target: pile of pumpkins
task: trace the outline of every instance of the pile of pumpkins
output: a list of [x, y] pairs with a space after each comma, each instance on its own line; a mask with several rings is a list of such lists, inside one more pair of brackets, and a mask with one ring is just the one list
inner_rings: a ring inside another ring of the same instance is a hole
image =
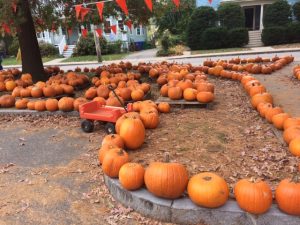
[[293, 74], [296, 79], [300, 80], [300, 65], [298, 65], [294, 67], [293, 70]]
[[13, 91], [15, 87], [20, 87], [24, 88], [29, 86], [33, 84], [32, 78], [30, 74], [21, 74], [23, 75], [19, 78], [21, 79], [15, 79], [16, 76], [18, 76], [18, 71], [14, 73], [11, 71], [1, 71], [0, 74], [0, 92], [6, 92], [4, 91], [11, 92]]
[[[200, 173], [189, 178], [188, 172], [184, 165], [170, 161], [168, 156], [164, 162], [153, 162], [145, 169], [140, 163], [131, 163], [129, 155], [124, 149], [135, 150], [141, 147], [145, 138], [145, 128], [139, 114], [135, 113], [128, 113], [118, 120], [116, 126], [117, 134], [108, 135], [104, 137], [98, 156], [99, 163], [101, 164], [104, 174], [112, 178], [118, 178], [123, 188], [129, 191], [133, 191], [141, 188], [145, 185], [148, 191], [158, 197], [169, 199], [176, 199], [182, 197], [187, 189], [188, 195], [193, 202], [201, 207], [212, 208], [216, 208], [225, 204], [229, 197], [229, 187], [225, 180], [217, 174], [208, 172]], [[242, 179], [236, 183], [234, 190], [234, 194], [239, 207], [247, 212], [257, 215], [262, 214], [268, 211], [273, 201], [271, 189], [267, 182], [261, 180], [247, 179]], [[282, 211], [289, 214], [300, 216], [300, 179], [296, 182], [292, 180], [286, 179], [279, 183], [275, 193], [277, 204]], [[148, 107], [152, 108], [156, 107], [150, 102], [146, 103], [140, 102], [141, 112]]]
[[141, 76], [139, 73], [135, 73], [129, 72], [127, 74], [123, 73], [112, 74], [107, 71], [101, 71], [100, 78], [96, 77], [92, 78], [92, 82], [95, 86], [88, 89], [85, 93], [85, 98], [92, 100], [96, 100], [101, 101], [107, 105], [114, 106], [121, 106], [121, 103], [110, 89], [110, 85], [112, 89], [113, 88], [116, 94], [122, 102], [129, 101], [139, 101], [144, 100], [145, 96], [149, 93], [151, 89], [151, 85], [147, 83], [138, 83]]
[[183, 99], [187, 101], [197, 101], [201, 103], [211, 103], [214, 99], [214, 85], [207, 81], [207, 76], [199, 69], [194, 72], [191, 72], [192, 68], [191, 64], [185, 64], [181, 65], [175, 64], [169, 64], [165, 63], [159, 66], [149, 69], [149, 76], [154, 79], [156, 79], [157, 85], [161, 86], [160, 93], [161, 96], [170, 98], [172, 100], [178, 100]]
[[[271, 59], [264, 59], [260, 57], [256, 57], [255, 59], [243, 59], [237, 58], [227, 61], [226, 60], [214, 61], [208, 60], [204, 61], [203, 66], [207, 68], [211, 68], [222, 67], [222, 70], [228, 70], [242, 72], [246, 72], [254, 74], [271, 74], [271, 73], [281, 69], [285, 66], [289, 64], [294, 61], [294, 57], [292, 56], [285, 56], [280, 58], [277, 56]], [[208, 74], [214, 74], [213, 70], [208, 69]], [[221, 68], [217, 68], [218, 71]]]

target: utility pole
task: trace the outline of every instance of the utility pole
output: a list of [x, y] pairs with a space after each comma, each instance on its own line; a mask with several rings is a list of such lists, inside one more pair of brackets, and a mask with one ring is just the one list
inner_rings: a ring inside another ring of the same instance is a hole
[[100, 62], [104, 61], [102, 60], [101, 49], [99, 38], [97, 35], [97, 33], [95, 29], [94, 30], [94, 38], [96, 50], [98, 63], [99, 62]]

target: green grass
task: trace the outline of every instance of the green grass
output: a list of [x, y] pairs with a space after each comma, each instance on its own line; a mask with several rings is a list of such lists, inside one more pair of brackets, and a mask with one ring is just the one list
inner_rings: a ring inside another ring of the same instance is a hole
[[204, 50], [195, 50], [191, 52], [192, 55], [199, 54], [217, 53], [233, 52], [238, 51], [247, 51], [252, 49], [250, 48], [226, 48], [224, 49], [220, 49]]
[[[2, 64], [3, 66], [12, 65], [19, 65], [23, 64], [19, 61], [17, 63], [16, 57], [9, 57], [11, 58], [7, 58], [3, 59]], [[59, 57], [45, 57], [42, 59], [44, 63], [47, 62], [48, 62], [57, 58]]]
[[[67, 59], [62, 61], [63, 62], [82, 62], [93, 61], [97, 61], [97, 56], [89, 55], [85, 56], [81, 56], [71, 57]], [[103, 54], [102, 58], [104, 61], [118, 60], [123, 59], [126, 55], [127, 57], [128, 53], [122, 53], [120, 54], [104, 55]]]

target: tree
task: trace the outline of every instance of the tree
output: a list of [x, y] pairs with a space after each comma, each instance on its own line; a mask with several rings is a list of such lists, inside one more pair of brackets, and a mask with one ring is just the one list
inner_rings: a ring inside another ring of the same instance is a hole
[[193, 13], [191, 17], [190, 22], [187, 27], [187, 42], [188, 46], [192, 49], [201, 49], [201, 48], [204, 43], [201, 42], [202, 34], [207, 28], [214, 27], [216, 24], [217, 19], [217, 15], [215, 11], [212, 7], [205, 6], [201, 6], [203, 7], [196, 8]]
[[[15, 35], [17, 35], [22, 54], [22, 69], [23, 73], [31, 73], [34, 81], [42, 80], [46, 80], [47, 78], [44, 71], [40, 52], [36, 35], [36, 30], [41, 31], [46, 29], [55, 30], [60, 26], [68, 28], [75, 26], [78, 22], [75, 17], [75, 10], [73, 6], [76, 4], [82, 4], [83, 0], [8, 0], [0, 0], [0, 23], [3, 27], [2, 32], [10, 33], [11, 32]], [[137, 24], [142, 23], [146, 23], [152, 15], [146, 7], [143, 1], [137, 0], [127, 0], [127, 3], [130, 15], [128, 16]], [[106, 3], [104, 10], [104, 16], [111, 15], [117, 15], [122, 10], [113, 2], [109, 3]], [[101, 22], [97, 13], [90, 13], [81, 24], [85, 25], [89, 23], [99, 24]], [[155, 7], [164, 3], [163, 1], [154, 5]], [[85, 3], [94, 2], [93, 0], [86, 0]], [[92, 8], [96, 11], [96, 6], [93, 4]]]
[[226, 27], [228, 29], [238, 28], [245, 27], [245, 17], [242, 9], [239, 4], [230, 2], [226, 2], [228, 3], [223, 3], [219, 5], [217, 12], [219, 17], [220, 23], [220, 24], [222, 27]]
[[298, 21], [300, 22], [300, 2], [296, 2], [293, 6], [293, 13], [297, 20]]
[[290, 23], [291, 22], [292, 14], [291, 7], [287, 1], [285, 0], [278, 0], [272, 4], [267, 6], [264, 13], [263, 21], [264, 27], [283, 26], [284, 26]]

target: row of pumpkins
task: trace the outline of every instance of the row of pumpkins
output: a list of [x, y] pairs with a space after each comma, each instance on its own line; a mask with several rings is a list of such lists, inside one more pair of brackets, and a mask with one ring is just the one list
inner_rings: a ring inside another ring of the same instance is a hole
[[[203, 207], [212, 208], [216, 208], [225, 204], [229, 197], [229, 187], [225, 180], [221, 177], [214, 173], [207, 172], [197, 174], [189, 179], [188, 171], [183, 164], [170, 162], [168, 158], [163, 162], [153, 162], [145, 169], [141, 164], [135, 163], [130, 163], [129, 155], [124, 149], [136, 150], [142, 146], [145, 138], [145, 129], [142, 114], [150, 109], [157, 112], [155, 104], [139, 102], [139, 106], [140, 114], [134, 113], [129, 113], [124, 115], [117, 121], [116, 126], [117, 134], [108, 135], [104, 137], [98, 156], [99, 163], [102, 165], [103, 172], [108, 176], [112, 178], [119, 178], [120, 183], [126, 190], [133, 191], [143, 187], [144, 184], [150, 193], [158, 197], [169, 199], [176, 199], [182, 197], [186, 190], [191, 200], [196, 204]], [[270, 187], [266, 182], [259, 180], [252, 180], [242, 179], [235, 184], [234, 192], [238, 205], [244, 210], [253, 214], [261, 214], [267, 212], [272, 203], [272, 192]], [[285, 178], [278, 186], [275, 194], [277, 203], [280, 209], [285, 212], [292, 215], [300, 215], [300, 183], [295, 183]]]
[[[270, 74], [276, 71], [281, 69], [285, 66], [294, 61], [294, 57], [292, 56], [285, 56], [281, 58], [280, 58], [276, 56], [276, 60], [269, 64], [264, 64], [252, 63], [242, 64], [230, 62], [231, 61], [227, 62], [226, 60], [213, 61], [209, 60], [210, 61], [204, 61], [203, 65], [205, 70], [210, 74], [214, 74], [214, 72], [215, 68], [218, 71], [225, 69], [228, 70], [243, 72], [242, 71], [254, 74]], [[263, 60], [265, 60], [259, 57], [257, 57]]]

